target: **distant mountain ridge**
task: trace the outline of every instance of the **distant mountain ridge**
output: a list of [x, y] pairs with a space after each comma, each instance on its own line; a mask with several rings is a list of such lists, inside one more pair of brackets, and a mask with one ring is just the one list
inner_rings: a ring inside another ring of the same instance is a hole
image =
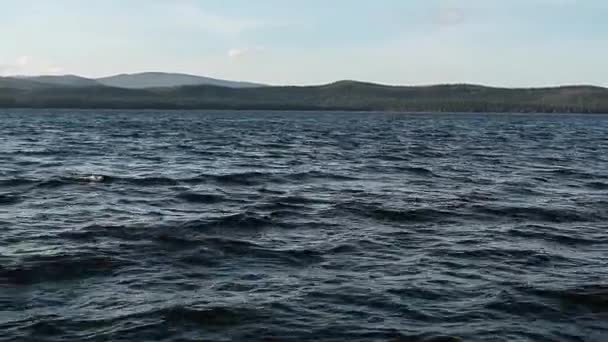
[[[45, 85], [72, 87], [84, 87], [105, 86], [132, 89], [161, 88], [201, 85], [219, 86], [233, 88], [241, 88], [262, 87], [266, 85], [250, 82], [232, 81], [179, 73], [145, 72], [143, 73], [123, 74], [99, 78], [87, 78], [75, 75], [52, 75], [30, 76], [19, 76], [7, 77], [13, 80], [11, 84], [16, 85], [17, 88], [38, 88]], [[0, 87], [3, 84], [8, 84], [7, 78], [0, 78]], [[29, 80], [34, 83], [28, 83]]]
[[26, 79], [18, 77], [0, 77], [0, 88], [13, 89], [33, 89], [43, 87], [48, 87], [49, 84], [40, 83], [36, 81], [30, 79]]
[[608, 89], [594, 86], [569, 86], [534, 88], [503, 88], [466, 84], [452, 84], [425, 86], [391, 86], [353, 81], [343, 81], [317, 86], [277, 86], [229, 87], [214, 85], [195, 85], [136, 88], [116, 87], [100, 84], [80, 86], [74, 84], [89, 84], [85, 79], [70, 77], [66, 78], [0, 78], [0, 107], [123, 109], [233, 109], [256, 110], [333, 110], [356, 111], [436, 112], [535, 113], [608, 113]]
[[61, 86], [74, 86], [79, 87], [94, 86], [98, 86], [100, 85], [96, 80], [74, 75], [43, 75], [41, 76], [29, 76], [19, 77], [20, 79], [34, 81], [38, 83], [45, 84]]
[[144, 73], [130, 74], [124, 74], [96, 79], [96, 81], [104, 85], [115, 87], [137, 89], [186, 86], [199, 85], [206, 85], [219, 86], [233, 88], [240, 88], [261, 87], [265, 85], [255, 83], [236, 81], [230, 81], [186, 74], [174, 73], [149, 72]]

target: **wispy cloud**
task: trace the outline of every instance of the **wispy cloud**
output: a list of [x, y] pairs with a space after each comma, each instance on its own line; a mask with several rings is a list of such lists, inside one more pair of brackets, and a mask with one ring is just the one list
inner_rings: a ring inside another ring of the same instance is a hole
[[31, 63], [31, 57], [29, 56], [21, 56], [17, 59], [16, 64], [17, 66], [24, 67]]
[[23, 55], [11, 62], [5, 63], [0, 62], [0, 75], [27, 75], [50, 74], [58, 74], [64, 71], [62, 68], [54, 64], [39, 60], [27, 55]]
[[248, 47], [244, 48], [233, 48], [227, 51], [227, 57], [233, 60], [240, 59], [246, 56], [263, 50], [263, 48], [259, 47], [249, 48], [251, 47]]
[[31, 62], [32, 58], [24, 55], [19, 57], [15, 60], [11, 62], [0, 63], [0, 74], [4, 75], [19, 74], [24, 73], [28, 68]]
[[233, 48], [227, 52], [227, 56], [232, 59], [236, 59], [242, 56], [248, 52], [248, 50], [247, 49]]
[[55, 66], [51, 66], [46, 69], [46, 72], [49, 74], [60, 74], [64, 72], [64, 69], [61, 67]]

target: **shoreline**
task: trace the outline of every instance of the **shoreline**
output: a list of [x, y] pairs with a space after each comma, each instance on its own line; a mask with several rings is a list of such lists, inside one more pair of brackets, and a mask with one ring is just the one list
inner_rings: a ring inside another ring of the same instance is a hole
[[298, 113], [315, 113], [358, 114], [370, 114], [374, 113], [385, 114], [424, 115], [437, 115], [441, 114], [450, 115], [469, 115], [473, 114], [490, 115], [554, 115], [558, 116], [565, 115], [608, 115], [608, 112], [539, 112], [493, 111], [407, 111], [385, 110], [333, 109], [282, 109], [238, 108], [234, 109], [226, 108], [157, 108], [153, 107], [131, 108], [95, 107], [0, 107], [0, 111], [15, 110], [38, 110], [61, 111], [73, 110], [82, 111], [145, 111], [156, 112], [160, 111], [183, 112], [255, 112]]

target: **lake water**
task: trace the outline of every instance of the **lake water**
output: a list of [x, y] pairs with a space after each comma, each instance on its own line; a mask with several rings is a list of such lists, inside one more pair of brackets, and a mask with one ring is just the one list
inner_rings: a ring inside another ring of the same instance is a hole
[[15, 341], [309, 341], [608, 341], [608, 116], [562, 115], [410, 115], [385, 113], [0, 110], [0, 340]]

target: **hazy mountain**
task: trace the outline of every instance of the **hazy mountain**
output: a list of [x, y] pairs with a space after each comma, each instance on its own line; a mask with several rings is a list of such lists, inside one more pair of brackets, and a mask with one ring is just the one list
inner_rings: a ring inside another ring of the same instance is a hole
[[138, 89], [150, 88], [175, 87], [193, 85], [209, 85], [236, 88], [243, 88], [260, 87], [265, 85], [246, 82], [230, 81], [192, 75], [175, 73], [147, 72], [146, 73], [128, 74], [124, 74], [97, 79], [96, 81], [104, 85], [114, 87]]
[[135, 89], [158, 88], [165, 88], [198, 85], [208, 85], [235, 88], [242, 88], [261, 87], [265, 85], [246, 82], [230, 81], [185, 74], [154, 72], [146, 72], [148, 73], [128, 74], [124, 74], [96, 79], [87, 78], [75, 75], [49, 75], [0, 77], [0, 87], [7, 87], [19, 89], [25, 89], [54, 86], [79, 87], [107, 86], [111, 87]]
[[98, 86], [101, 84], [94, 80], [74, 75], [44, 75], [40, 76], [32, 76], [23, 77], [21, 78], [41, 83], [63, 86], [74, 86], [79, 87], [94, 86]]
[[568, 86], [548, 88], [497, 88], [466, 84], [411, 87], [403, 86], [390, 86], [350, 81], [342, 81], [327, 85], [300, 87], [296, 86], [235, 88], [204, 85], [167, 88], [129, 89], [103, 86], [99, 87], [74, 87], [54, 86], [22, 88], [17, 87], [0, 89], [0, 107], [71, 108], [160, 109], [204, 109], [323, 110], [384, 111], [422, 112], [547, 112], [570, 113], [608, 113], [608, 89], [590, 86]]
[[0, 88], [23, 89], [29, 89], [40, 88], [49, 86], [49, 85], [37, 82], [33, 80], [24, 78], [12, 77], [0, 77]]

